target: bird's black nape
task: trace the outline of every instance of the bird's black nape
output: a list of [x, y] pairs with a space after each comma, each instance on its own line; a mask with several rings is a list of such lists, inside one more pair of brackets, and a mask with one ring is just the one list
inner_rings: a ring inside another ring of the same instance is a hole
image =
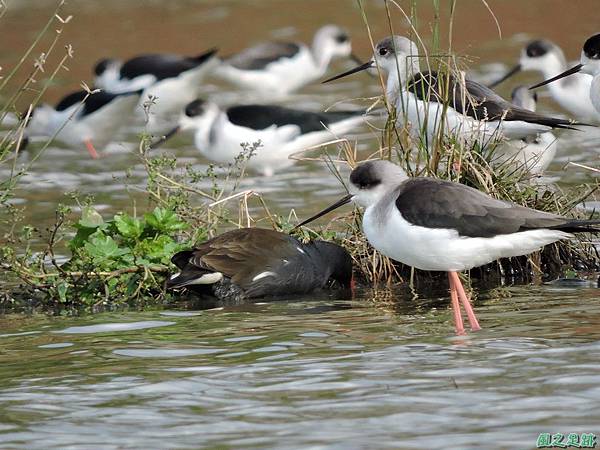
[[587, 39], [584, 45], [583, 50], [584, 53], [587, 58], [596, 60], [600, 59], [600, 34], [597, 34]]
[[184, 111], [186, 116], [191, 117], [196, 117], [200, 115], [205, 111], [205, 107], [206, 101], [202, 99], [197, 99], [187, 104]]
[[542, 56], [548, 53], [552, 48], [552, 46], [550, 42], [543, 40], [533, 40], [526, 46], [525, 51], [528, 57], [532, 57], [533, 58]]
[[381, 184], [382, 181], [380, 176], [373, 166], [369, 161], [358, 166], [351, 172], [350, 177], [350, 181], [352, 184], [360, 189], [369, 189]]
[[112, 59], [108, 58], [104, 58], [100, 60], [99, 60], [94, 67], [94, 73], [96, 76], [100, 76], [105, 72], [108, 67], [113, 61]]

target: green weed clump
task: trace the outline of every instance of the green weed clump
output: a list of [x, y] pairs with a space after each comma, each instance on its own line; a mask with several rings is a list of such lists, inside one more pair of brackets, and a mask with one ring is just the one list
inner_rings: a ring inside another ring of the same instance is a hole
[[[67, 208], [61, 208], [57, 215], [57, 220], [50, 232], [48, 246], [44, 252], [27, 251], [18, 255], [4, 247], [4, 261], [0, 267], [19, 277], [23, 284], [12, 292], [17, 293], [12, 301], [32, 307], [40, 305], [45, 309], [50, 308], [58, 310], [83, 309], [93, 309], [103, 306], [115, 306], [138, 303], [147, 298], [153, 298], [156, 303], [168, 298], [163, 286], [165, 277], [169, 271], [170, 258], [176, 252], [189, 247], [192, 243], [176, 241], [180, 232], [188, 228], [188, 224], [184, 222], [172, 211], [158, 207], [140, 217], [122, 213], [116, 214], [111, 220], [105, 220], [92, 206], [84, 206], [80, 220], [66, 225], [65, 216], [71, 211]], [[60, 263], [55, 251], [59, 241], [74, 231], [75, 235], [66, 244], [72, 255], [65, 263]]]

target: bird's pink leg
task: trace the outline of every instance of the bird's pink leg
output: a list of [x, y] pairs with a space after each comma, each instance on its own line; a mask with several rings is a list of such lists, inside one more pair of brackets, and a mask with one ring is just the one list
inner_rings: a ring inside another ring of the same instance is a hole
[[465, 310], [472, 330], [476, 331], [481, 329], [473, 309], [471, 305], [470, 300], [466, 294], [463, 286], [460, 280], [459, 275], [455, 272], [449, 272], [449, 277], [454, 278], [454, 284], [461, 302]]
[[456, 333], [458, 335], [464, 335], [465, 331], [462, 317], [460, 307], [458, 295], [455, 283], [451, 275], [452, 272], [448, 272], [449, 285], [450, 289], [451, 303], [452, 307]]
[[89, 153], [93, 159], [97, 159], [100, 157], [99, 156], [91, 140], [89, 139], [87, 139], [83, 141]]

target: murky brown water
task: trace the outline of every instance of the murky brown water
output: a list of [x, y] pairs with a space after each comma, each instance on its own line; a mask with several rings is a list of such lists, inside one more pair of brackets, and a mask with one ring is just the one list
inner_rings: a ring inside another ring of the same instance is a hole
[[[509, 297], [489, 292], [476, 306], [485, 330], [461, 339], [452, 336], [447, 298], [413, 301], [399, 300], [393, 311], [381, 307], [382, 299], [367, 292], [355, 299], [280, 302], [219, 311], [153, 311], [106, 314], [80, 318], [0, 316], [0, 448], [419, 448], [494, 449], [534, 448], [539, 432], [599, 432], [600, 291], [592, 286], [570, 289], [548, 286], [511, 288]], [[102, 56], [126, 57], [140, 52], [169, 51], [192, 54], [217, 45], [224, 56], [260, 40], [275, 37], [308, 40], [319, 25], [334, 22], [351, 29], [356, 53], [366, 58], [371, 51], [356, 3], [350, 0], [210, 1], [70, 1], [66, 12], [73, 15], [62, 42], [74, 45], [75, 56], [46, 94], [51, 104], [82, 81], [90, 81], [91, 65]], [[571, 60], [577, 58], [582, 40], [597, 30], [597, 0], [571, 2], [559, 0], [488, 0], [502, 27], [504, 39], [499, 42], [493, 19], [479, 0], [458, 1], [453, 38], [455, 50], [471, 57], [473, 70], [492, 61], [511, 65], [526, 39], [543, 36], [558, 42]], [[143, 184], [145, 175], [134, 154], [136, 138], [132, 132], [125, 143], [114, 145], [101, 161], [91, 161], [86, 153], [52, 146], [35, 166], [16, 193], [16, 201], [26, 206], [26, 220], [46, 225], [67, 190], [93, 193], [106, 214], [131, 207], [131, 197], [122, 180], [132, 166], [132, 184]], [[339, 195], [341, 188], [325, 167], [315, 164], [301, 164], [272, 178], [250, 177], [242, 184], [262, 193], [274, 211], [286, 215], [291, 207], [306, 215]], [[8, 0], [9, 10], [0, 20], [3, 32], [0, 64], [6, 71], [23, 52], [55, 6], [51, 0]], [[548, 174], [562, 186], [592, 179], [590, 173], [564, 165], [571, 160], [597, 166], [600, 134], [563, 133], [559, 154]], [[319, 109], [346, 98], [377, 94], [380, 90], [370, 77], [359, 76], [340, 83], [310, 86], [283, 103]], [[367, 1], [367, 11], [375, 39], [388, 33], [383, 1]], [[179, 139], [168, 149], [201, 168], [206, 164], [186, 139]], [[205, 88], [207, 96], [232, 103], [241, 98], [237, 93], [222, 94], [225, 85], [210, 79]], [[432, 13], [431, 2], [419, 1], [419, 29], [427, 43]], [[408, 30], [399, 14], [393, 10], [398, 34]], [[549, 99], [543, 97], [541, 110], [561, 112]], [[529, 84], [537, 76], [523, 73], [516, 82]], [[365, 154], [375, 147], [373, 140], [365, 140], [360, 147]], [[18, 163], [26, 163], [32, 155], [26, 152]], [[508, 95], [510, 82], [500, 92]]]

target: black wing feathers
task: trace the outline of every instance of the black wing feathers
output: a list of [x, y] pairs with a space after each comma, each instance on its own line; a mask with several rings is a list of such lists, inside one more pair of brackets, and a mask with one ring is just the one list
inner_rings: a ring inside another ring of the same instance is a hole
[[543, 116], [508, 102], [486, 86], [470, 80], [465, 80], [464, 85], [457, 81], [453, 76], [445, 74], [443, 75], [436, 72], [423, 72], [415, 75], [409, 83], [408, 89], [420, 99], [426, 101], [434, 101], [440, 103], [447, 101], [449, 105], [461, 113], [480, 120], [526, 121], [556, 128], [574, 129], [569, 125], [575, 125], [573, 121]]
[[[430, 178], [414, 178], [403, 183], [395, 203], [403, 218], [412, 224], [429, 228], [447, 228], [457, 230], [460, 236], [489, 238], [495, 236], [542, 228], [558, 229], [568, 232], [573, 221], [557, 215], [534, 210], [492, 198], [475, 189], [456, 183]], [[578, 230], [582, 231], [580, 225]]]
[[279, 126], [290, 125], [297, 125], [303, 134], [318, 131], [323, 131], [324, 127], [343, 120], [362, 115], [363, 111], [311, 112], [271, 105], [241, 105], [229, 108], [226, 112], [229, 120], [236, 125], [258, 130], [265, 129], [273, 125]]
[[247, 49], [227, 59], [228, 64], [240, 70], [262, 70], [271, 63], [283, 58], [287, 58], [292, 57], [300, 51], [300, 47], [297, 43], [283, 42], [267, 42]]
[[55, 111], [62, 111], [67, 109], [76, 104], [80, 104], [84, 100], [84, 104], [79, 114], [82, 115], [89, 115], [108, 104], [117, 97], [125, 95], [139, 95], [141, 92], [132, 92], [115, 94], [101, 91], [88, 95], [88, 91], [82, 90], [71, 93], [64, 97], [55, 107]]
[[148, 54], [135, 57], [125, 62], [120, 69], [120, 77], [126, 79], [133, 79], [140, 76], [149, 74], [155, 76], [157, 80], [162, 80], [168, 78], [176, 77], [182, 73], [201, 65], [209, 59], [217, 52], [214, 48], [196, 57], [188, 57], [172, 54]]

